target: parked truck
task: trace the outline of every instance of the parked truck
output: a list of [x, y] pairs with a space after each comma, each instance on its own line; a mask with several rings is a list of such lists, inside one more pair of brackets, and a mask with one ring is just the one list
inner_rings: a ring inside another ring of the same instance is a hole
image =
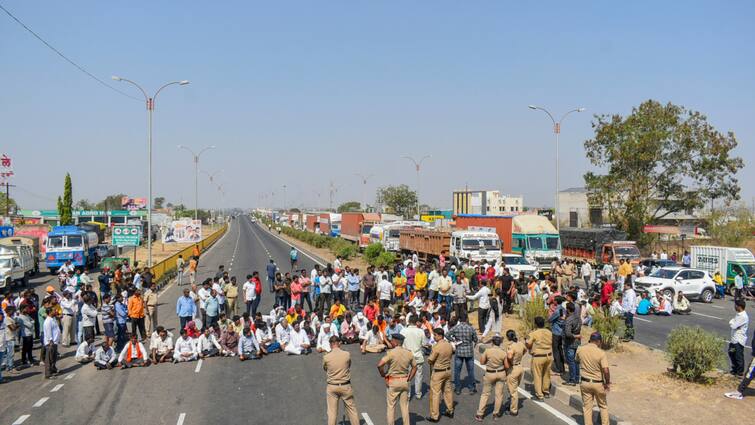
[[15, 252], [21, 261], [24, 268], [28, 274], [33, 275], [39, 272], [39, 242], [37, 238], [21, 236], [14, 236], [0, 239], [0, 247], [3, 247]]
[[50, 226], [46, 224], [26, 224], [22, 225], [16, 226], [14, 236], [23, 236], [32, 238], [37, 240], [36, 245], [38, 248], [37, 252], [39, 253], [40, 261], [43, 261], [46, 247], [45, 248], [47, 235], [50, 230]]
[[473, 230], [462, 230], [452, 231], [416, 228], [405, 228], [400, 231], [400, 247], [402, 256], [409, 257], [415, 253], [418, 255], [421, 263], [430, 264], [438, 264], [441, 256], [447, 257], [447, 263], [459, 266], [464, 265], [472, 261], [486, 261], [492, 264], [501, 258], [501, 245], [496, 232]]
[[96, 266], [96, 248], [99, 241], [96, 233], [84, 230], [75, 226], [55, 226], [48, 234], [46, 248], [46, 264], [51, 273], [55, 273], [65, 262], [70, 260], [73, 265], [79, 268]]
[[380, 224], [380, 213], [345, 212], [341, 214], [340, 237], [358, 244], [359, 248], [364, 248], [369, 244], [370, 232], [373, 226]]
[[495, 216], [463, 214], [455, 217], [456, 229], [474, 229], [492, 231], [496, 233], [500, 239], [501, 251], [505, 253], [515, 253], [521, 255], [531, 264], [536, 267], [541, 276], [550, 273], [552, 261], [561, 260], [561, 247], [559, 233], [546, 217], [528, 214], [509, 216]]
[[722, 247], [710, 246], [691, 246], [691, 267], [708, 271], [712, 276], [718, 271], [724, 280], [726, 288], [729, 293], [734, 284], [734, 279], [737, 274], [742, 273], [745, 286], [750, 282], [755, 282], [755, 257], [751, 251], [745, 248]]
[[9, 247], [0, 246], [0, 290], [11, 290], [12, 286], [16, 285], [20, 285], [24, 287], [28, 286], [29, 273], [26, 266], [25, 268], [20, 258], [16, 253], [8, 248]]
[[618, 268], [621, 260], [629, 261], [632, 266], [637, 266], [640, 261], [640, 252], [634, 241], [628, 241], [626, 233], [617, 229], [607, 228], [561, 228], [560, 233], [563, 257], [579, 261], [585, 261], [597, 266], [609, 263]]
[[396, 252], [400, 252], [400, 233], [402, 229], [415, 228], [428, 228], [430, 223], [418, 221], [397, 221], [386, 224], [382, 224], [373, 226], [370, 231], [369, 240], [370, 243], [380, 243], [386, 251]]

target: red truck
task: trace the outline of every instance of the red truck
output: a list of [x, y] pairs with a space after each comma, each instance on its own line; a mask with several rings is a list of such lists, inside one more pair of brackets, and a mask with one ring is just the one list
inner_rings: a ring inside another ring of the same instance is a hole
[[365, 247], [369, 244], [370, 231], [373, 226], [381, 222], [381, 217], [379, 213], [343, 212], [341, 218], [341, 227], [340, 236], [344, 239], [357, 243], [361, 249]]

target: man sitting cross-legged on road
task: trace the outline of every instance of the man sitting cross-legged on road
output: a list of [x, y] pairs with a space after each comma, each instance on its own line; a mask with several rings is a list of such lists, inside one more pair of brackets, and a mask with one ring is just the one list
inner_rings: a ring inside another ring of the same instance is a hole
[[176, 341], [174, 346], [173, 363], [193, 361], [197, 359], [198, 355], [195, 341], [189, 337], [185, 329], [180, 330], [180, 337]]
[[306, 333], [301, 327], [300, 320], [293, 323], [293, 329], [290, 334], [290, 339], [284, 350], [286, 352], [291, 355], [310, 354], [312, 350], [310, 344], [310, 340]]
[[118, 360], [122, 369], [133, 367], [140, 367], [147, 366], [149, 361], [147, 352], [142, 343], [138, 341], [137, 333], [132, 333], [130, 336], [130, 340], [121, 352]]
[[106, 338], [101, 345], [96, 351], [93, 364], [98, 370], [111, 369], [116, 366], [118, 360], [114, 350], [111, 345], [110, 339]]
[[155, 364], [166, 362], [172, 360], [173, 354], [173, 340], [171, 334], [161, 326], [157, 326], [156, 330], [152, 335], [150, 339], [150, 347], [152, 363]]
[[260, 347], [256, 338], [249, 327], [245, 327], [239, 340], [238, 345], [238, 352], [240, 361], [243, 361], [253, 359], [259, 359], [261, 355]]
[[218, 355], [222, 349], [215, 335], [215, 331], [220, 329], [216, 328], [206, 327], [203, 333], [197, 340], [197, 352], [200, 358], [212, 357]]

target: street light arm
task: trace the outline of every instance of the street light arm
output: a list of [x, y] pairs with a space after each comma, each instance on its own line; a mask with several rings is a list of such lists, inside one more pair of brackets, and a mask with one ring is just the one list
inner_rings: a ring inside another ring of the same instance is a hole
[[420, 167], [425, 160], [431, 158], [431, 155], [427, 155], [423, 157], [419, 162], [419, 163], [418, 167]]
[[213, 145], [204, 148], [196, 155], [198, 159], [202, 154], [203, 153], [208, 150], [214, 149], [217, 147]]
[[581, 107], [580, 108], [576, 108], [567, 112], [563, 115], [559, 121], [559, 123], [563, 122], [564, 119], [569, 115], [574, 112], [582, 112], [586, 109]]
[[113, 76], [112, 79], [116, 81], [120, 81], [129, 83], [138, 88], [142, 93], [145, 99], [145, 101], [149, 101], [149, 97], [145, 90], [138, 84], [131, 80], [124, 78], [116, 76]]
[[185, 80], [183, 81], [175, 81], [167, 83], [160, 87], [155, 93], [153, 97], [153, 102], [157, 97], [162, 90], [167, 87], [173, 85], [183, 85], [188, 84], [188, 82], [184, 82]]
[[199, 155], [196, 155], [192, 149], [186, 146], [182, 145], [181, 145], [176, 146], [180, 149], [182, 149], [186, 150], [195, 158]]
[[529, 105], [529, 108], [535, 110], [539, 110], [545, 112], [549, 117], [552, 121], [553, 125], [555, 126], [557, 122], [556, 121], [552, 114], [546, 109], [538, 106], [533, 105]]
[[409, 156], [404, 156], [401, 158], [404, 158], [411, 161], [415, 166], [415, 167], [419, 167], [419, 163], [413, 158]]

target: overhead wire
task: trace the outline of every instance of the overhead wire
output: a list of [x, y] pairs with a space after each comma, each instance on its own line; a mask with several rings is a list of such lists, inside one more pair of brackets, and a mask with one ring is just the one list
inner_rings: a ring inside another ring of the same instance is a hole
[[2, 5], [0, 3], [0, 9], [8, 15], [12, 19], [41, 42], [47, 47], [70, 64], [100, 84], [122, 95], [134, 100], [140, 101], [144, 101], [144, 99], [133, 96], [115, 87], [103, 80], [99, 78], [71, 59], [69, 58], [25, 24]]

